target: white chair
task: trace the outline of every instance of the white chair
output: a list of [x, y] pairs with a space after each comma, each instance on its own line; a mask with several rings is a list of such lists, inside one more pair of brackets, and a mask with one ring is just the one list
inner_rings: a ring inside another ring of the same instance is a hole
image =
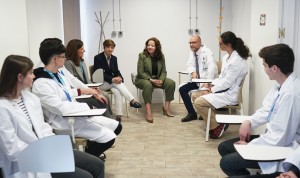
[[[137, 97], [138, 101], [140, 97], [140, 93], [141, 89], [137, 88], [135, 85], [135, 81], [137, 74], [138, 73], [131, 73], [131, 79], [133, 84], [136, 88], [137, 92]], [[161, 88], [155, 88], [153, 89], [158, 89], [162, 90], [163, 94], [162, 92], [163, 100], [163, 107], [165, 104], [165, 90]], [[137, 107], [136, 111], [138, 115], [138, 113], [139, 109]]]
[[[243, 79], [240, 84], [238, 99], [238, 104], [236, 105], [230, 105], [222, 107], [223, 108], [227, 109], [229, 110], [229, 114], [231, 114], [231, 109], [239, 110], [240, 114], [243, 115], [244, 115], [243, 110], [243, 101], [242, 92], [244, 81], [244, 79]], [[206, 142], [208, 141], [209, 133], [210, 124], [211, 116], [211, 108], [209, 108], [208, 113], [207, 123], [206, 128], [205, 140]]]
[[53, 136], [49, 136], [38, 140], [30, 144], [17, 156], [17, 160], [20, 172], [75, 172], [75, 166], [74, 159], [73, 150], [71, 142], [69, 135], [55, 135]]
[[[104, 83], [103, 69], [100, 68], [96, 70], [92, 75], [92, 82], [100, 83]], [[105, 91], [110, 95], [111, 103], [110, 102], [112, 108], [112, 99], [113, 93], [110, 89]], [[126, 113], [128, 118], [129, 116], [128, 107], [128, 103], [126, 99], [127, 98], [123, 98], [125, 99]], [[91, 66], [90, 67], [91, 69]]]

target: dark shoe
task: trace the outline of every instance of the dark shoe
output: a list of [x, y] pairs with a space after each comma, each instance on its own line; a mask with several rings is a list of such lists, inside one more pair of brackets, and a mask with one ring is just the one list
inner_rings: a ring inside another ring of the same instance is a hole
[[163, 115], [166, 115], [168, 117], [174, 117], [174, 115], [167, 113], [167, 112], [164, 107], [162, 107]]
[[103, 153], [98, 157], [104, 162], [105, 162], [106, 157], [105, 153]]
[[121, 116], [117, 116], [115, 120], [119, 122], [121, 122]]
[[189, 114], [185, 117], [181, 119], [181, 122], [188, 122], [193, 120], [197, 120], [197, 114], [195, 113], [193, 114]]
[[131, 103], [133, 102], [130, 102], [130, 106], [136, 108], [141, 108], [143, 106], [139, 103], [137, 102]]
[[200, 120], [204, 120], [203, 119], [201, 116], [201, 114], [198, 119]]
[[209, 135], [211, 139], [217, 139], [221, 137], [224, 132], [224, 131], [226, 127], [228, 128], [226, 125], [228, 124], [219, 124], [219, 126], [214, 129], [213, 129], [209, 131]]

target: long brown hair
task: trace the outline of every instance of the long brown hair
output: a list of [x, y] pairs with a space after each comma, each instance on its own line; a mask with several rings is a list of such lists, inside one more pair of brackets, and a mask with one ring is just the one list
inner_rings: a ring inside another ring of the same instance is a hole
[[32, 70], [33, 66], [33, 62], [28, 58], [24, 56], [14, 55], [9, 55], [5, 60], [3, 64], [0, 76], [0, 97], [7, 97], [14, 96], [17, 94], [17, 90], [18, 74], [20, 74], [24, 76], [25, 77], [26, 76], [28, 71]]
[[145, 42], [145, 47], [143, 51], [143, 53], [147, 56], [151, 55], [148, 53], [147, 46], [149, 41], [154, 41], [155, 45], [155, 49], [156, 47], [154, 54], [154, 56], [153, 57], [158, 60], [161, 60], [163, 55], [162, 52], [162, 50], [160, 42], [157, 38], [153, 37], [149, 39]]
[[83, 46], [83, 42], [81, 40], [77, 39], [72, 39], [74, 40], [69, 41], [66, 47], [66, 53], [65, 51], [66, 59], [69, 60], [73, 61], [75, 65], [79, 66], [82, 59], [79, 58], [78, 54], [78, 50]]

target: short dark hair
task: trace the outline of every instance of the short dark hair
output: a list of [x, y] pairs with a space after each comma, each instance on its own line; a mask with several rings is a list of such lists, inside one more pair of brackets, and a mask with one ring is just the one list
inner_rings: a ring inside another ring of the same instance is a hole
[[267, 46], [261, 49], [259, 53], [259, 56], [264, 59], [265, 63], [267, 63], [269, 67], [273, 67], [271, 66], [275, 65], [280, 69], [283, 74], [288, 75], [293, 72], [294, 64], [295, 59], [293, 51], [288, 45], [284, 44], [274, 44], [276, 45]]
[[103, 48], [109, 47], [110, 46], [115, 47], [116, 46], [113, 40], [109, 39], [108, 39], [104, 41], [103, 44]]
[[79, 49], [83, 46], [83, 42], [81, 40], [77, 39], [72, 39], [74, 40], [69, 41], [66, 47], [66, 51], [65, 53], [67, 60], [71, 60], [75, 65], [80, 66], [80, 63], [81, 59], [79, 59], [78, 52]]
[[14, 55], [10, 55], [8, 56], [7, 56], [3, 64], [0, 76], [0, 97], [8, 97], [13, 96], [17, 94], [17, 90], [18, 74], [22, 74], [20, 75], [26, 76], [29, 70], [33, 69], [33, 62], [28, 58], [24, 56]]
[[39, 52], [40, 58], [41, 60], [44, 64], [45, 65], [49, 64], [50, 60], [53, 55], [58, 55], [64, 53], [65, 53], [66, 50], [64, 45], [63, 45], [61, 40], [57, 38], [48, 38], [44, 40], [43, 40], [40, 45]]

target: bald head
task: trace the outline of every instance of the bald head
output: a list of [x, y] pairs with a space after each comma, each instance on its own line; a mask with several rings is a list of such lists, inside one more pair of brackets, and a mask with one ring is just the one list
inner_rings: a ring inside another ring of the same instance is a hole
[[196, 35], [192, 35], [194, 36], [191, 36], [189, 43], [190, 45], [190, 49], [194, 52], [196, 52], [200, 49], [201, 45], [202, 45], [200, 36]]

